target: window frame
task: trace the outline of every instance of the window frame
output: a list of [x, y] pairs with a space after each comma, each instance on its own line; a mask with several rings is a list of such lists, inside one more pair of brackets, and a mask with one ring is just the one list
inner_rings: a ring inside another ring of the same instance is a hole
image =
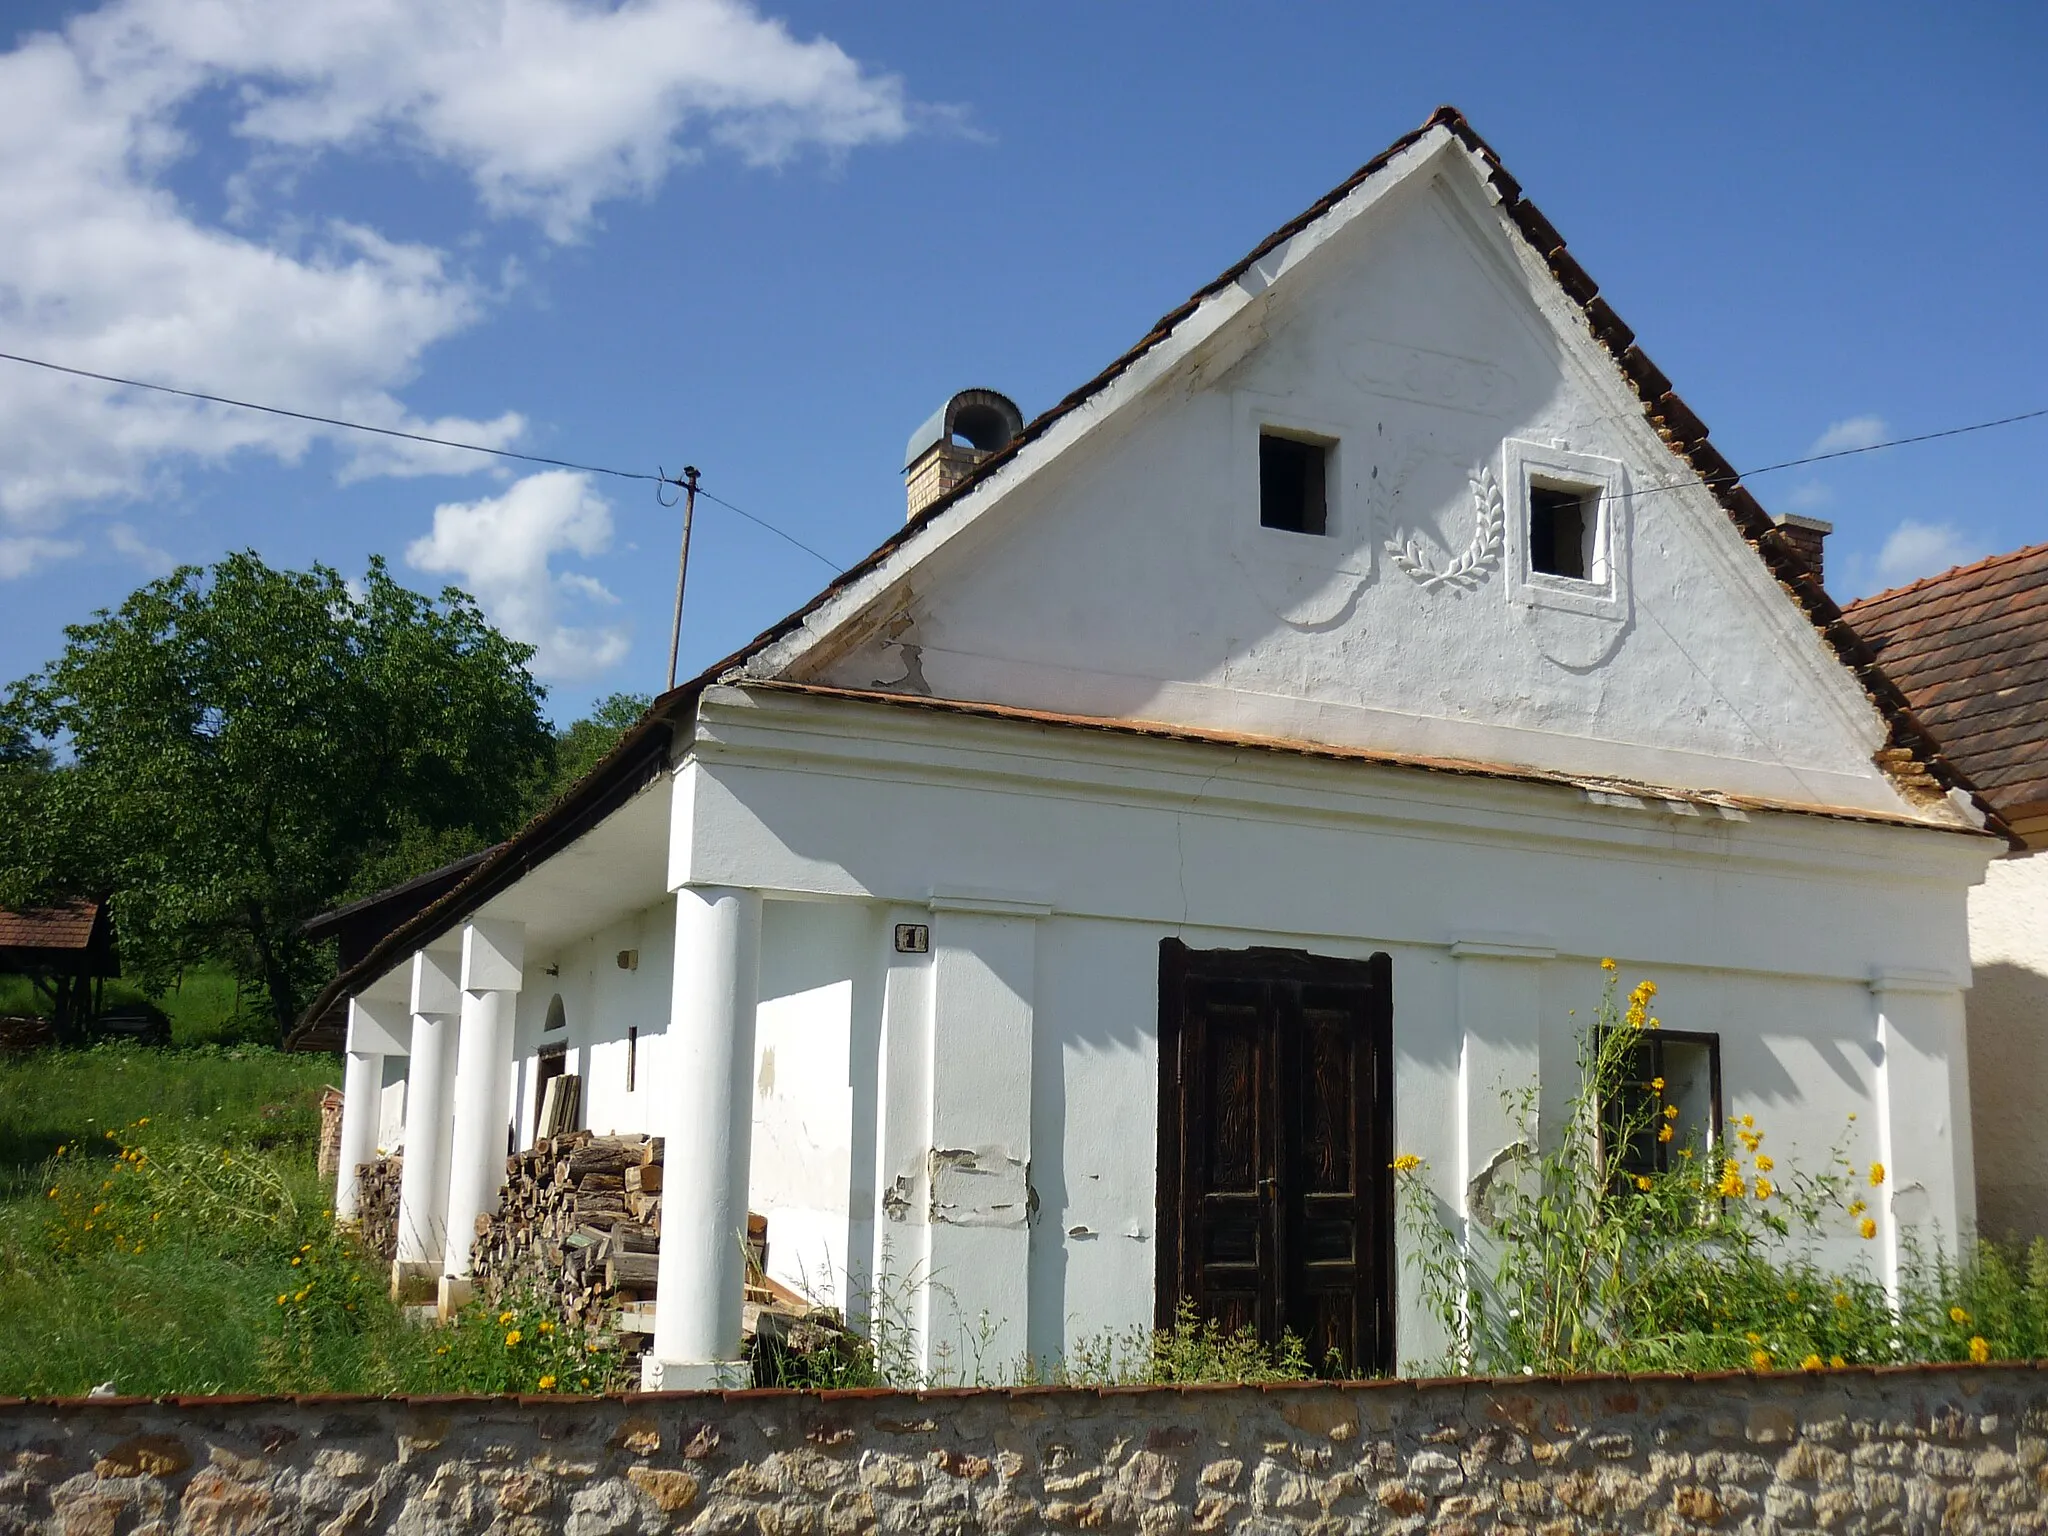
[[[1656, 1053], [1648, 1078], [1669, 1077], [1662, 1064], [1662, 1049], [1669, 1042], [1704, 1046], [1708, 1055], [1709, 1099], [1709, 1141], [1703, 1155], [1718, 1156], [1724, 1141], [1723, 1075], [1719, 1032], [1659, 1029], [1630, 1031]], [[1654, 1166], [1648, 1169], [1633, 1168], [1622, 1158], [1614, 1155], [1610, 1147], [1608, 1104], [1604, 1101], [1596, 1107], [1600, 1169], [1603, 1177], [1668, 1172], [1671, 1160], [1670, 1147], [1676, 1143], [1651, 1142], [1651, 1150]], [[1668, 1102], [1664, 1090], [1657, 1090], [1659, 1116]], [[1596, 1037], [1596, 1047], [1605, 1040], [1605, 1032]], [[1637, 1085], [1648, 1090], [1648, 1079]]]
[[[1629, 607], [1629, 555], [1632, 525], [1627, 475], [1622, 461], [1511, 437], [1503, 442], [1502, 476], [1509, 596], [1517, 604], [1618, 621], [1626, 617]], [[1532, 488], [1577, 492], [1589, 500], [1593, 525], [1585, 578], [1572, 578], [1534, 569], [1531, 544]]]
[[[1328, 540], [1333, 536], [1334, 473], [1338, 442], [1318, 435], [1261, 425], [1257, 433], [1258, 524], [1263, 531]], [[1316, 528], [1283, 526], [1266, 520], [1265, 472], [1266, 444], [1269, 440], [1313, 451], [1322, 477], [1321, 526]]]

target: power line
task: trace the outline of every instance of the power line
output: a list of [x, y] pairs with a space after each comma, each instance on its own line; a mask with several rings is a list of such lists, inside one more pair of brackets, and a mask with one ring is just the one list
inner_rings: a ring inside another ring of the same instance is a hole
[[1727, 476], [1717, 476], [1675, 481], [1629, 493], [1633, 499], [1694, 486], [1705, 486], [1724, 489], [1761, 474], [1869, 453], [1886, 449], [1964, 435], [2016, 423], [2048, 417], [2048, 406], [1996, 419], [1785, 460]]
[[[661, 473], [638, 472], [526, 453], [295, 410], [87, 370], [9, 352], [0, 352], [1, 359], [53, 372], [312, 423], [552, 467], [662, 485], [682, 486], [684, 482]], [[779, 537], [840, 573], [844, 568], [819, 551], [770, 522], [707, 491], [700, 494]]]

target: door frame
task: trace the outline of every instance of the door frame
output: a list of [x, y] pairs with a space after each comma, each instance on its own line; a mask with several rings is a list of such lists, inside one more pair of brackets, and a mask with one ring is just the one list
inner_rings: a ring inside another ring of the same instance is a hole
[[[1191, 973], [1225, 978], [1356, 984], [1367, 980], [1377, 1005], [1367, 1027], [1374, 1037], [1372, 1096], [1386, 1110], [1365, 1127], [1356, 1155], [1361, 1169], [1377, 1173], [1378, 1249], [1360, 1265], [1376, 1282], [1379, 1359], [1370, 1363], [1384, 1372], [1393, 1369], [1396, 1271], [1395, 1196], [1393, 1173], [1393, 1094], [1391, 957], [1381, 951], [1363, 959], [1317, 955], [1301, 950], [1274, 947], [1198, 950], [1171, 936], [1160, 943], [1157, 1129], [1155, 1196], [1155, 1327], [1173, 1326], [1186, 1266], [1187, 1210], [1182, 1191], [1183, 1135], [1179, 1066], [1184, 1029], [1184, 984]], [[1284, 1272], [1272, 1277], [1283, 1319], [1289, 1285]], [[1289, 1054], [1289, 1042], [1282, 1040], [1281, 1051]]]

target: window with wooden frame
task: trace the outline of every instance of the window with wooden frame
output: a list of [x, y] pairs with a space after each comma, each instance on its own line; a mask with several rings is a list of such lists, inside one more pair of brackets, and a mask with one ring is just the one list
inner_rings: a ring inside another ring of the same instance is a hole
[[1721, 1081], [1718, 1035], [1659, 1029], [1639, 1032], [1629, 1048], [1618, 1089], [1601, 1107], [1603, 1157], [1610, 1177], [1631, 1177], [1667, 1171], [1683, 1149], [1704, 1157], [1720, 1145], [1722, 1134]]
[[1328, 505], [1329, 445], [1325, 443], [1263, 431], [1259, 438], [1260, 522], [1265, 528], [1294, 533], [1321, 536], [1329, 532]]

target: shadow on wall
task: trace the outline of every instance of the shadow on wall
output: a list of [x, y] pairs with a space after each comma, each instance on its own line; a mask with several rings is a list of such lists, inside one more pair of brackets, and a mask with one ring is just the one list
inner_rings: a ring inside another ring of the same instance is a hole
[[1977, 966], [1967, 1002], [1967, 1038], [1978, 1192], [1978, 1229], [1989, 1238], [2048, 1236], [2048, 1138], [2041, 1134], [2043, 1112], [2048, 1109], [2048, 975], [2010, 962]]

